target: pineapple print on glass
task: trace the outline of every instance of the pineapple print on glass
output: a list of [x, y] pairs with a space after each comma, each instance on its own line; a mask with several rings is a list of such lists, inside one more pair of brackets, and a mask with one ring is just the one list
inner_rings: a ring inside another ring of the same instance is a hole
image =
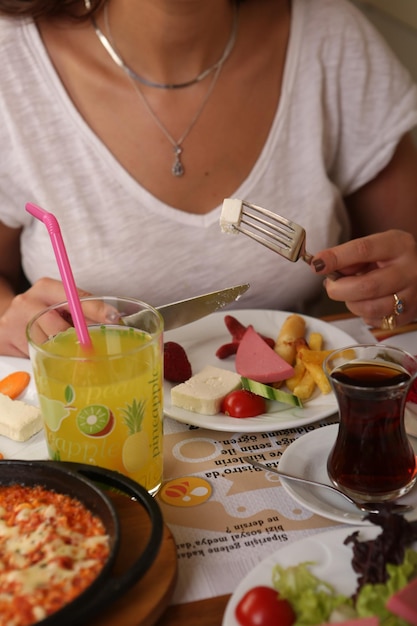
[[[106, 303], [119, 311], [121, 315], [129, 315], [146, 308], [153, 313], [143, 318], [147, 326], [140, 330], [119, 325], [99, 324], [87, 321], [93, 348], [88, 353], [80, 346], [73, 326], [46, 340], [43, 334], [44, 316], [59, 308], [62, 316], [62, 304], [52, 307], [37, 316], [28, 326], [29, 347], [50, 459], [92, 464], [121, 472], [141, 484], [152, 494], [156, 493], [162, 482], [163, 349], [162, 318], [158, 312], [137, 301], [107, 298]], [[83, 306], [89, 305], [102, 299], [89, 298], [81, 300]]]

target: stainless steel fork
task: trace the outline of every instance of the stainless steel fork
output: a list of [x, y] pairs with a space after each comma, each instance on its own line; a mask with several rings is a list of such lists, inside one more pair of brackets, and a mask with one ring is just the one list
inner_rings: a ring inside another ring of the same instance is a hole
[[[295, 262], [301, 259], [310, 265], [314, 256], [306, 251], [306, 230], [298, 224], [269, 210], [254, 204], [238, 199], [229, 198], [224, 200], [220, 222], [222, 232], [230, 232], [237, 231], [244, 234], [290, 261]], [[343, 276], [338, 272], [333, 272], [327, 276], [334, 280]]]

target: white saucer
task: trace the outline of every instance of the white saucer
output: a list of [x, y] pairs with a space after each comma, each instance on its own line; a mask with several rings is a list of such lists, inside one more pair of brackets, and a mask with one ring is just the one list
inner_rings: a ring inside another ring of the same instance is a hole
[[[291, 444], [284, 452], [279, 463], [279, 469], [285, 472], [327, 484], [331, 484], [327, 474], [326, 464], [328, 455], [336, 438], [338, 426], [337, 424], [320, 427], [302, 436]], [[351, 504], [341, 496], [324, 488], [316, 487], [281, 478], [281, 483], [284, 488], [299, 504], [313, 512], [326, 518], [336, 521], [349, 524], [370, 524], [363, 520], [364, 513]], [[398, 502], [412, 504], [415, 508], [405, 516], [410, 520], [417, 520], [417, 484], [407, 495], [401, 498]]]

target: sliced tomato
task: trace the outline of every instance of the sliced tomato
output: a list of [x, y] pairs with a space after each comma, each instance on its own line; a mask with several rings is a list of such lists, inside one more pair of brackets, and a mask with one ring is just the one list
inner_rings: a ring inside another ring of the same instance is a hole
[[258, 586], [249, 590], [241, 599], [235, 609], [235, 615], [238, 622], [241, 626], [292, 626], [296, 620], [296, 616], [290, 603], [285, 599], [281, 599], [278, 593], [275, 589], [265, 586]]
[[228, 394], [224, 399], [221, 406], [221, 411], [227, 415], [233, 417], [242, 418], [253, 417], [262, 414], [266, 412], [266, 402], [264, 398], [253, 393], [245, 389], [239, 389]]

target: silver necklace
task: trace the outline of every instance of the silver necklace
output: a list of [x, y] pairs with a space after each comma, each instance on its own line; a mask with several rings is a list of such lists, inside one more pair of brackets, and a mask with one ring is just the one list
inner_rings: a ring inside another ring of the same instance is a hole
[[[186, 88], [195, 84], [205, 79], [208, 75], [216, 70], [223, 65], [232, 52], [235, 42], [237, 30], [237, 7], [235, 4], [234, 21], [232, 31], [223, 53], [219, 60], [192, 79], [181, 83], [160, 83], [152, 81], [141, 76], [126, 64], [115, 47], [112, 38], [106, 37], [99, 27], [93, 15], [91, 21], [97, 36], [105, 49], [115, 63], [131, 78], [140, 83], [148, 87], [170, 90]], [[87, 10], [91, 9], [91, 4], [90, 0], [83, 0]], [[107, 14], [107, 2], [104, 9]]]
[[[182, 144], [194, 126], [201, 115], [213, 91], [219, 77], [221, 70], [235, 43], [237, 32], [237, 6], [235, 5], [234, 19], [231, 38], [228, 40], [233, 42], [229, 52], [222, 62], [218, 63], [206, 94], [188, 126], [179, 138], [176, 140], [162, 122], [152, 108], [144, 94], [140, 88], [138, 83], [132, 76], [130, 72], [126, 72], [123, 66], [120, 66], [125, 72], [138, 96], [155, 123], [171, 144], [174, 152], [174, 161], [171, 170], [172, 175], [176, 177], [180, 177], [184, 175], [185, 171], [181, 158], [183, 150]], [[111, 42], [111, 49], [114, 50], [114, 45], [110, 27], [107, 8], [108, 4], [105, 3], [103, 15], [105, 26], [109, 36], [106, 41]], [[104, 44], [95, 27], [96, 34], [104, 46]], [[90, 0], [85, 0], [87, 6]]]
[[184, 175], [185, 171], [184, 166], [181, 160], [181, 156], [183, 152], [183, 143], [190, 132], [201, 115], [205, 106], [211, 95], [217, 82], [222, 66], [219, 66], [214, 74], [208, 90], [199, 107], [195, 113], [190, 123], [181, 136], [176, 141], [174, 138], [159, 118], [151, 106], [137, 83], [129, 77], [134, 88], [137, 94], [140, 98], [149, 114], [171, 144], [174, 152], [174, 161], [171, 168], [172, 175], [176, 177], [180, 177]]

